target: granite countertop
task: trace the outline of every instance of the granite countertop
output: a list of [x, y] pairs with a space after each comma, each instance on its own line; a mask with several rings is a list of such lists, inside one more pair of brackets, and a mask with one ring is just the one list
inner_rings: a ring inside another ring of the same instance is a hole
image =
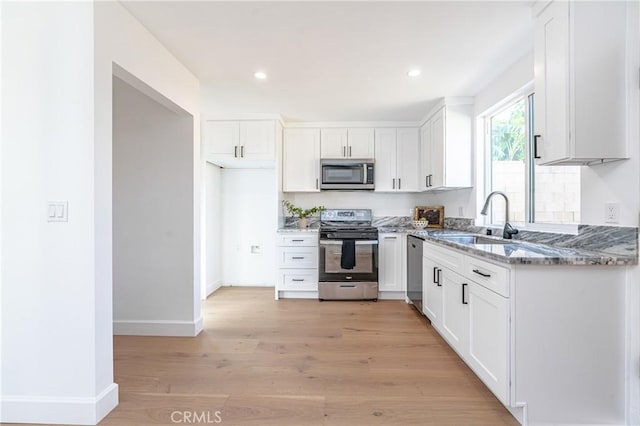
[[[482, 235], [473, 232], [469, 232], [458, 229], [434, 229], [418, 230], [407, 224], [379, 223], [378, 227], [379, 233], [403, 233], [416, 236], [424, 240], [434, 242], [443, 246], [453, 248], [477, 256], [508, 264], [531, 264], [550, 265], [554, 264], [571, 265], [597, 265], [618, 266], [638, 264], [637, 250], [632, 254], [620, 252], [603, 251], [580, 248], [564, 247], [536, 242], [530, 242], [519, 239], [505, 244], [478, 244], [448, 240], [445, 237], [454, 235], [465, 236]], [[316, 222], [309, 227], [300, 229], [295, 224], [279, 228], [277, 232], [302, 232], [317, 233], [320, 224]]]
[[421, 230], [409, 229], [407, 234], [416, 236], [426, 241], [430, 241], [466, 252], [470, 254], [495, 260], [500, 262], [512, 264], [542, 264], [547, 265], [551, 264], [574, 265], [606, 265], [613, 266], [638, 264], [637, 256], [629, 256], [604, 252], [553, 246], [545, 244], [534, 243], [516, 240], [506, 244], [478, 244], [458, 242], [446, 239], [447, 236], [458, 235], [479, 235], [458, 230], [443, 229], [437, 230]]

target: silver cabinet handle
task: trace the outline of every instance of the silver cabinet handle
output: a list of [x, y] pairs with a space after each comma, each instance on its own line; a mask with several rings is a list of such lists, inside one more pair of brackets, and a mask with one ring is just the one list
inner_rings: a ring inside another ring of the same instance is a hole
[[292, 259], [297, 260], [302, 260], [306, 258], [303, 256], [293, 256]]
[[343, 146], [343, 157], [346, 157], [347, 156], [346, 151], [346, 146]]
[[385, 236], [384, 239], [397, 239], [397, 237], [395, 236]]
[[241, 146], [241, 157], [244, 158], [244, 146]]
[[304, 242], [304, 239], [292, 239], [294, 240], [290, 240], [293, 242]]
[[303, 282], [306, 280], [302, 279], [298, 279], [294, 278], [293, 277], [292, 282]]
[[398, 178], [398, 188], [400, 191], [401, 187], [401, 178]]
[[316, 178], [316, 189], [319, 189], [319, 180], [320, 179]]
[[392, 189], [395, 189], [395, 178], [392, 178]]
[[350, 145], [348, 149], [349, 149], [349, 157], [353, 156], [352, 155], [352, 148]]
[[238, 146], [234, 146], [234, 157], [236, 158], [238, 157], [237, 153], [238, 149]]

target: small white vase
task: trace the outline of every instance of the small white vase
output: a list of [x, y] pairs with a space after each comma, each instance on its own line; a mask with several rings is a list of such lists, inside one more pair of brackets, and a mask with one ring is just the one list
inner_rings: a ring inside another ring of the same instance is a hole
[[307, 218], [299, 218], [298, 223], [298, 228], [306, 228], [307, 226]]

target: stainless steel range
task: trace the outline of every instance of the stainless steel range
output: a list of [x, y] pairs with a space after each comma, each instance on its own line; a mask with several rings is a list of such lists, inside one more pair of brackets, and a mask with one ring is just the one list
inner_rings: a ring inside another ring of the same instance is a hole
[[378, 300], [378, 230], [371, 225], [372, 215], [371, 210], [361, 209], [355, 210], [325, 210], [321, 212], [321, 219], [319, 245], [319, 277], [318, 292], [320, 300]]

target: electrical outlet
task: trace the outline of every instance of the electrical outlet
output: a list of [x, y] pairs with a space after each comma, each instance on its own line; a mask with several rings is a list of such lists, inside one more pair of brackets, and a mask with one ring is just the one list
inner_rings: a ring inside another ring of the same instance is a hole
[[463, 208], [464, 207], [460, 206], [458, 208], [458, 215], [459, 217], [463, 217], [464, 216], [463, 213]]
[[606, 203], [605, 206], [605, 223], [619, 223], [619, 210], [620, 208], [619, 203]]

